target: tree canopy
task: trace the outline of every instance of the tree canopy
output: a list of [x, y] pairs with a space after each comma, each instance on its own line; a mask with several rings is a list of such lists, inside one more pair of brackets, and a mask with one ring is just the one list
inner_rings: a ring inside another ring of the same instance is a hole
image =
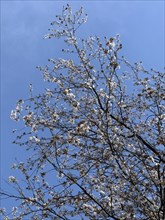
[[65, 58], [51, 58], [48, 65], [44, 67], [36, 67], [43, 73], [43, 80], [49, 83], [50, 87], [42, 93], [37, 95], [33, 94], [32, 85], [30, 85], [30, 96], [26, 100], [21, 99], [17, 101], [16, 109], [11, 111], [11, 118], [20, 122], [20, 129], [17, 129], [14, 144], [19, 144], [31, 153], [25, 162], [14, 163], [12, 169], [18, 169], [22, 174], [22, 180], [18, 180], [14, 175], [9, 177], [8, 181], [14, 186], [15, 194], [1, 190], [1, 197], [17, 200], [18, 206], [12, 208], [11, 216], [1, 208], [1, 212], [5, 219], [31, 219], [36, 220], [40, 219], [67, 220], [75, 219], [108, 220], [165, 220], [165, 175], [164, 108], [165, 93], [164, 88], [164, 73], [152, 69], [147, 71], [141, 62], [130, 64], [125, 57], [121, 56], [122, 46], [119, 35], [100, 38], [96, 36], [91, 36], [86, 39], [80, 39], [77, 35], [77, 31], [87, 20], [87, 15], [83, 13], [83, 8], [73, 14], [71, 8], [68, 4], [51, 24], [52, 26], [45, 38], [62, 38], [65, 43], [65, 49], [61, 48]]

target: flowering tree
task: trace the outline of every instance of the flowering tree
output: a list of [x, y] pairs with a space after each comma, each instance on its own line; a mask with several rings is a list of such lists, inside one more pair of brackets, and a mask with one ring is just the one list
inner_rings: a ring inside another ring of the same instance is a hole
[[[15, 110], [12, 111], [11, 116], [15, 121], [20, 121], [23, 128], [17, 131], [15, 143], [23, 147], [31, 153], [27, 161], [13, 164], [13, 169], [19, 169], [23, 176], [23, 180], [18, 180], [13, 176], [9, 176], [9, 181], [17, 192], [13, 194], [1, 191], [1, 196], [16, 199], [19, 206], [12, 209], [12, 219], [61, 219], [65, 220], [76, 219], [136, 220], [161, 220], [165, 219], [165, 148], [163, 136], [164, 108], [163, 103], [165, 99], [163, 83], [164, 74], [154, 70], [146, 71], [141, 63], [130, 64], [124, 57], [119, 55], [122, 45], [118, 35], [114, 37], [101, 39], [97, 37], [79, 40], [76, 36], [77, 30], [86, 21], [87, 17], [83, 12], [82, 8], [73, 15], [71, 8], [68, 4], [62, 11], [62, 15], [56, 16], [56, 20], [51, 23], [53, 27], [45, 38], [63, 38], [67, 49], [62, 49], [63, 53], [68, 54], [69, 59], [50, 59], [48, 66], [39, 68], [43, 74], [43, 79], [50, 84], [50, 89], [46, 89], [43, 94], [34, 95], [30, 85], [30, 97], [25, 100], [19, 100]], [[0, 209], [5, 219], [10, 219], [4, 209]]]

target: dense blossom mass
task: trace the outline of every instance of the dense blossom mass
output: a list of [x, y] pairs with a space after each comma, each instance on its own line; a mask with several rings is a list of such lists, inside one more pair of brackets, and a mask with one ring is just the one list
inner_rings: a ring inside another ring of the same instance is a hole
[[131, 64], [121, 55], [122, 47], [119, 36], [99, 38], [95, 36], [84, 39], [77, 38], [77, 32], [81, 25], [86, 22], [87, 18], [82, 8], [73, 14], [71, 8], [68, 4], [51, 24], [52, 26], [45, 38], [63, 38], [66, 46], [62, 51], [65, 58], [51, 58], [48, 65], [44, 67], [36, 67], [42, 72], [44, 81], [50, 86], [42, 93], [35, 96], [30, 84], [30, 97], [25, 100], [20, 99], [17, 103], [16, 109], [11, 112], [11, 118], [16, 121], [20, 121], [20, 129], [14, 130], [17, 135], [14, 142], [29, 151], [30, 155], [27, 161], [14, 163], [12, 168], [19, 170], [23, 174], [22, 181], [11, 175], [7, 181], [14, 186], [15, 193], [1, 192], [2, 197], [7, 197], [17, 200], [17, 207], [13, 207], [12, 211], [8, 212], [3, 208], [1, 212], [5, 219], [29, 219], [36, 220], [40, 219], [67, 220], [75, 219], [88, 220], [165, 220], [165, 149], [164, 132], [165, 108], [164, 103], [165, 97], [164, 74], [152, 69], [148, 71], [144, 68], [142, 62]]

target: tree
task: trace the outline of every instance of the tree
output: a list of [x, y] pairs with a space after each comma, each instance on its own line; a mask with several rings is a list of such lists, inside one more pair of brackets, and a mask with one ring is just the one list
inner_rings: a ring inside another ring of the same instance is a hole
[[[61, 50], [69, 59], [49, 59], [49, 66], [37, 68], [43, 73], [43, 79], [50, 84], [50, 89], [46, 89], [43, 94], [33, 95], [30, 84], [30, 97], [25, 100], [18, 100], [16, 109], [12, 111], [11, 118], [21, 122], [22, 129], [18, 130], [14, 143], [20, 145], [30, 152], [30, 156], [24, 163], [20, 162], [13, 164], [13, 169], [19, 169], [23, 176], [23, 180], [18, 180], [13, 175], [8, 178], [16, 191], [15, 195], [1, 190], [2, 197], [18, 200], [19, 206], [12, 209], [12, 219], [58, 219], [68, 220], [72, 219], [141, 220], [165, 220], [165, 166], [164, 119], [164, 102], [165, 98], [164, 83], [164, 74], [153, 69], [146, 71], [141, 62], [131, 65], [120, 53], [122, 46], [119, 35], [101, 40], [98, 36], [80, 40], [76, 37], [78, 28], [87, 21], [87, 15], [84, 15], [82, 8], [73, 15], [71, 7], [68, 5], [62, 9], [62, 15], [56, 16], [56, 21], [51, 22], [52, 28], [46, 38], [63, 38], [67, 48]], [[8, 219], [4, 209], [0, 209], [3, 216]]]

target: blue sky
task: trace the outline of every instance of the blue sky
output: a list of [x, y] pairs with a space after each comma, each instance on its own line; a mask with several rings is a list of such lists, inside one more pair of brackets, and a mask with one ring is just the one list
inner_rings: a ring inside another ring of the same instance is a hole
[[130, 62], [143, 61], [145, 68], [155, 68], [158, 70], [163, 70], [165, 57], [164, 56], [164, 1], [149, 1], [145, 0], [141, 1], [96, 1], [92, 0], [86, 1], [39, 1], [1, 1], [1, 186], [5, 187], [5, 179], [12, 174], [10, 167], [16, 158], [23, 162], [25, 155], [24, 150], [19, 147], [11, 144], [13, 139], [12, 130], [17, 127], [16, 123], [11, 121], [9, 116], [11, 111], [15, 106], [17, 99], [28, 97], [28, 85], [32, 82], [35, 93], [42, 91], [45, 85], [43, 81], [40, 73], [35, 67], [39, 65], [43, 66], [47, 64], [48, 58], [54, 57], [58, 57], [60, 48], [58, 41], [52, 40], [43, 40], [43, 35], [46, 34], [51, 22], [55, 17], [55, 15], [60, 13], [63, 5], [70, 4], [75, 10], [83, 6], [89, 17], [86, 24], [79, 32], [79, 36], [85, 36], [94, 35], [111, 37], [118, 33], [120, 34], [123, 45], [123, 50], [122, 55], [125, 55]]

